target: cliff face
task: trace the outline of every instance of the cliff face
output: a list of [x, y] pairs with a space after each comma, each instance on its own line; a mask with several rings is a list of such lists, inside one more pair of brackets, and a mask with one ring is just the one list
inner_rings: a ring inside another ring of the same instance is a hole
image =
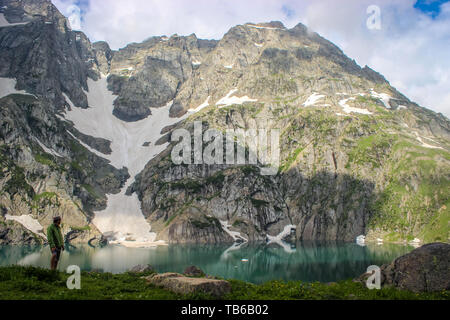
[[[71, 31], [67, 21], [49, 1], [23, 1], [1, 0], [0, 13], [6, 21], [0, 28], [0, 146], [2, 150], [0, 180], [0, 241], [7, 243], [44, 241], [37, 233], [25, 228], [21, 238], [15, 230], [25, 227], [10, 216], [28, 216], [46, 227], [54, 214], [62, 215], [71, 241], [84, 241], [101, 236], [102, 230], [93, 223], [96, 213], [108, 207], [108, 195], [118, 195], [130, 186], [122, 199], [138, 196], [142, 213], [157, 238], [169, 242], [225, 242], [283, 237], [287, 228], [295, 228], [295, 239], [352, 240], [360, 234], [387, 240], [410, 240], [417, 236], [424, 241], [448, 241], [450, 165], [450, 123], [447, 118], [419, 106], [397, 91], [379, 74], [367, 67], [361, 68], [338, 48], [301, 24], [289, 30], [278, 22], [239, 25], [230, 29], [220, 41], [198, 39], [195, 35], [158, 37], [114, 51], [104, 42], [91, 43], [83, 33]], [[175, 165], [171, 160], [173, 129], [187, 128], [192, 133], [194, 121], [201, 121], [204, 129], [280, 129], [280, 167], [277, 174], [265, 177], [255, 165]], [[97, 131], [87, 126], [88, 112], [100, 106], [114, 115], [121, 136], [120, 143], [100, 129], [113, 123], [99, 121]], [[129, 168], [117, 165], [117, 149], [127, 150], [133, 169], [140, 168], [137, 176], [127, 174]], [[103, 78], [109, 91], [96, 92], [100, 86], [89, 86]], [[157, 124], [165, 129], [141, 143]], [[158, 122], [166, 108], [172, 119], [166, 123]], [[67, 122], [74, 109], [80, 115]], [[121, 223], [120, 215], [110, 217]], [[111, 101], [101, 99], [112, 94]]]
[[[2, 94], [0, 98], [0, 146], [1, 150], [0, 199], [2, 214], [0, 221], [2, 228], [0, 243], [32, 243], [45, 241], [45, 237], [41, 237], [10, 217], [14, 216], [31, 217], [44, 229], [51, 223], [53, 215], [61, 215], [64, 221], [63, 229], [65, 233], [76, 231], [71, 233], [73, 241], [86, 241], [101, 235], [91, 222], [93, 211], [106, 207], [106, 193], [117, 193], [128, 176], [126, 169], [117, 169], [109, 165], [108, 161], [94, 154], [83, 146], [81, 140], [101, 150], [108, 149], [109, 142], [85, 136], [68, 123], [60, 120], [57, 113], [69, 107], [65, 97], [69, 97], [81, 107], [88, 107], [85, 93], [87, 77], [98, 78], [98, 73], [89, 59], [94, 56], [89, 40], [81, 33], [71, 31], [66, 20], [49, 1], [0, 1], [1, 13], [10, 24], [0, 27], [0, 85]], [[36, 235], [30, 238], [30, 233]]]

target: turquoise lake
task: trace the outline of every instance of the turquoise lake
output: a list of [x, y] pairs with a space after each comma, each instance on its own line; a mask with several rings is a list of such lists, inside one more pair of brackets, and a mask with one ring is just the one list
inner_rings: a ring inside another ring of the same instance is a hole
[[[194, 265], [199, 267], [208, 274], [222, 277], [228, 279], [239, 279], [254, 283], [260, 283], [270, 280], [293, 280], [329, 282], [353, 278], [365, 272], [368, 266], [373, 265], [379, 266], [411, 251], [415, 248], [408, 245], [386, 244], [379, 245], [373, 244], [362, 246], [355, 243], [343, 243], [303, 242], [294, 246], [290, 245], [282, 246], [261, 244], [223, 245], [177, 245], [161, 246], [153, 248], [131, 248], [115, 245], [108, 245], [104, 247], [94, 248], [87, 245], [78, 245], [70, 248], [62, 253], [58, 270], [64, 271], [69, 265], [77, 265], [83, 270], [96, 270], [105, 272], [120, 273], [126, 271], [139, 264], [150, 264], [159, 272], [183, 272], [187, 266]], [[39, 266], [49, 268], [50, 252], [48, 246], [43, 247], [11, 246], [0, 246], [0, 266], [15, 264]]]

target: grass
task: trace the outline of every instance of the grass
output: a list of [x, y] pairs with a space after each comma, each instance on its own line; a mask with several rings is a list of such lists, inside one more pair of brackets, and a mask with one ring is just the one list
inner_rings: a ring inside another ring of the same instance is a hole
[[38, 202], [42, 200], [43, 199], [49, 199], [49, 200], [55, 197], [56, 198], [58, 197], [56, 193], [54, 192], [44, 192], [40, 194], [35, 194], [33, 198], [33, 201]]
[[349, 159], [347, 164], [347, 168], [349, 168], [351, 163], [355, 163], [364, 165], [370, 163], [373, 168], [381, 167], [384, 162], [386, 156], [389, 152], [393, 139], [392, 137], [383, 133], [381, 133], [361, 138], [358, 140], [356, 145], [353, 149], [349, 154]]
[[450, 216], [450, 192], [449, 167], [445, 162], [438, 164], [441, 158], [447, 159], [448, 153], [444, 151], [423, 148], [412, 144], [406, 141], [399, 141], [393, 147], [395, 156], [399, 152], [398, 156], [390, 159], [390, 166], [389, 179], [387, 185], [373, 205], [375, 214], [369, 223], [370, 228], [379, 228], [390, 233], [387, 240], [396, 241], [418, 237], [426, 242], [441, 241], [447, 241]]
[[[170, 291], [147, 284], [142, 276], [151, 274], [151, 272], [135, 274], [129, 272], [118, 274], [95, 272], [81, 272], [81, 290], [69, 290], [66, 286], [66, 281], [70, 275], [62, 272], [54, 272], [47, 269], [25, 266], [9, 266], [0, 268], [0, 300], [9, 300], [13, 299], [22, 300], [116, 300], [146, 300], [213, 299], [208, 295], [203, 293], [186, 295], [176, 294]], [[391, 300], [417, 300], [421, 299], [432, 300], [450, 300], [450, 291], [431, 293], [414, 293], [393, 288], [384, 288], [380, 290], [369, 290], [364, 285], [348, 280], [330, 284], [320, 283], [306, 283], [298, 281], [285, 282], [281, 281], [270, 281], [263, 284], [257, 285], [238, 280], [230, 280], [232, 291], [221, 298], [228, 300], [294, 300], [298, 299], [319, 300], [329, 299], [338, 300], [372, 299]]]
[[76, 231], [86, 231], [91, 230], [91, 227], [87, 225], [86, 226], [80, 227], [74, 226], [70, 226], [71, 230]]

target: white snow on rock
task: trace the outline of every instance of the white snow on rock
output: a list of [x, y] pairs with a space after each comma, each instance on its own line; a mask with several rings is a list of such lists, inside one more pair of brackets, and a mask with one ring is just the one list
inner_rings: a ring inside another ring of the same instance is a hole
[[220, 106], [223, 107], [235, 104], [242, 104], [245, 102], [254, 102], [258, 100], [256, 99], [252, 99], [247, 96], [239, 97], [234, 96], [230, 96], [239, 90], [236, 88], [231, 90], [230, 91], [227, 95], [216, 102], [216, 106]]
[[[422, 145], [423, 147], [433, 149], [444, 149], [441, 147], [428, 144], [422, 140], [422, 137], [416, 132], [415, 131], [416, 138]], [[429, 140], [435, 143], [435, 141], [429, 138], [423, 137], [424, 138]]]
[[43, 232], [43, 228], [41, 224], [35, 219], [30, 215], [13, 216], [6, 213], [5, 218], [7, 220], [11, 220], [16, 221], [23, 225], [25, 228], [38, 235], [44, 238], [45, 239], [47, 239]]
[[246, 26], [258, 29], [276, 30], [284, 30], [280, 28], [272, 27], [261, 26], [250, 24], [246, 24]]
[[406, 109], [407, 109], [407, 107], [403, 105], [399, 105], [397, 108], [397, 110]]
[[219, 220], [225, 232], [229, 234], [234, 240], [235, 241], [240, 240], [240, 239], [246, 242], [249, 241], [241, 235], [240, 232], [232, 231], [229, 229], [231, 226], [228, 221], [224, 220]]
[[[105, 155], [97, 151], [93, 151], [98, 155], [110, 161], [113, 166], [117, 168], [127, 167], [130, 176], [119, 194], [107, 194], [107, 206], [105, 210], [95, 212], [93, 222], [102, 233], [111, 232], [120, 244], [132, 246], [149, 246], [153, 244], [161, 244], [161, 242], [155, 242], [156, 235], [142, 214], [139, 200], [135, 192], [130, 196], [125, 195], [126, 190], [131, 184], [136, 176], [150, 160], [165, 149], [168, 143], [158, 146], [154, 144], [149, 147], [143, 147], [144, 142], [158, 140], [161, 136], [160, 131], [166, 126], [179, 122], [182, 118], [169, 118], [169, 110], [172, 102], [161, 108], [152, 108], [152, 114], [146, 118], [135, 122], [124, 122], [113, 115], [113, 102], [116, 97], [107, 87], [106, 77], [102, 76], [98, 81], [88, 80], [89, 91], [86, 92], [89, 108], [85, 109], [74, 107], [70, 99], [66, 98], [72, 110], [66, 111], [65, 119], [73, 122], [76, 129], [85, 134], [95, 137], [99, 137], [111, 141], [111, 155]], [[135, 241], [127, 241], [126, 238], [131, 236]]]
[[292, 229], [296, 229], [296, 226], [290, 224], [285, 226], [282, 232], [280, 232], [277, 236], [273, 236], [267, 235], [268, 240], [267, 244], [274, 243], [275, 243], [281, 246], [284, 250], [285, 251], [289, 253], [295, 252], [296, 250], [291, 248], [291, 246], [283, 241], [282, 240], [284, 237], [290, 234]]
[[351, 97], [353, 98], [349, 98], [343, 99], [339, 101], [339, 105], [342, 107], [344, 112], [349, 113], [353, 113], [351, 112], [357, 113], [370, 115], [373, 113], [365, 109], [358, 108], [352, 107], [351, 107], [346, 103], [350, 100], [354, 100], [355, 98]]
[[383, 102], [384, 106], [388, 109], [391, 109], [389, 102], [392, 97], [387, 94], [383, 93], [378, 93], [371, 89], [371, 96], [375, 98], [379, 99]]
[[201, 65], [201, 62], [197, 60], [194, 60], [193, 59], [192, 64], [196, 66], [197, 65]]
[[0, 27], [7, 27], [19, 25], [24, 25], [29, 23], [30, 22], [13, 23], [9, 23], [4, 16], [4, 14], [2, 13], [0, 13]]
[[45, 152], [54, 156], [60, 157], [62, 158], [63, 156], [54, 150], [45, 146], [40, 140], [33, 136], [32, 138], [34, 139]]
[[255, 46], [258, 47], [263, 47], [263, 44], [254, 43]]
[[365, 237], [364, 235], [360, 235], [356, 237], [356, 243], [361, 246], [365, 246]]
[[209, 102], [210, 96], [208, 96], [206, 100], [200, 105], [196, 108], [192, 109], [189, 109], [188, 112], [194, 113], [199, 111], [208, 106], [209, 106]]
[[0, 98], [4, 97], [10, 94], [21, 94], [35, 96], [32, 94], [30, 94], [23, 90], [19, 90], [15, 89], [16, 84], [16, 80], [11, 78], [1, 78], [0, 76]]
[[79, 143], [84, 147], [90, 151], [91, 152], [95, 154], [100, 157], [105, 158], [106, 155], [95, 149], [91, 147], [79, 139], [69, 131], [67, 129], [66, 132]]
[[303, 106], [308, 107], [308, 106], [315, 105], [318, 101], [324, 97], [326, 96], [322, 95], [321, 95], [315, 92], [310, 96], [309, 96], [307, 100], [303, 103]]
[[273, 236], [267, 235], [268, 239], [269, 239], [269, 243], [272, 242], [281, 241], [283, 238], [291, 233], [291, 229], [295, 229], [296, 227], [293, 225], [286, 225], [283, 230], [283, 231], [278, 234], [277, 236]]

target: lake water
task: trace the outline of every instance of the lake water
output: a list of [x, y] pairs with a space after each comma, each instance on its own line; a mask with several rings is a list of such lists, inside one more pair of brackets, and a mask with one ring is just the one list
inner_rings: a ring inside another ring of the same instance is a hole
[[[100, 270], [106, 272], [121, 273], [139, 264], [150, 264], [159, 272], [183, 272], [187, 266], [194, 265], [199, 267], [208, 274], [222, 277], [228, 279], [238, 279], [256, 283], [261, 283], [273, 279], [329, 282], [352, 278], [364, 273], [369, 265], [381, 265], [409, 252], [414, 248], [410, 246], [392, 244], [372, 245], [361, 246], [355, 243], [327, 243], [310, 242], [299, 243], [295, 246], [286, 245], [282, 247], [273, 244], [268, 246], [264, 244], [220, 245], [179, 245], [161, 246], [153, 248], [128, 248], [116, 245], [110, 245], [100, 248], [94, 248], [87, 245], [78, 245], [67, 250], [62, 253], [59, 266], [59, 270], [65, 270], [68, 265], [77, 265], [83, 270]], [[15, 264], [39, 266], [49, 268], [50, 254], [49, 247], [0, 246], [0, 266]]]

